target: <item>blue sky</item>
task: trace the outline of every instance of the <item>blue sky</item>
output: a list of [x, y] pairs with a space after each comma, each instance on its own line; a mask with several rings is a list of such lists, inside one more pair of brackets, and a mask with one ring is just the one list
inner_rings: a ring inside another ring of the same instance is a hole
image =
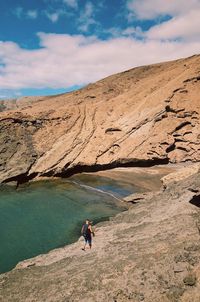
[[115, 0], [111, 1], [105, 0], [96, 1], [92, 0], [17, 0], [0, 1], [0, 98], [19, 97], [25, 95], [44, 95], [60, 93], [75, 89], [114, 73], [122, 71], [136, 66], [174, 59], [199, 53], [200, 47], [200, 0]]

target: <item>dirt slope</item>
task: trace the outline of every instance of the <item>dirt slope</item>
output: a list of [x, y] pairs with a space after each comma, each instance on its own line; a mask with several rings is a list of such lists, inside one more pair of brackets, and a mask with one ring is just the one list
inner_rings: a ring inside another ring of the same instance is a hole
[[143, 166], [162, 163], [200, 160], [200, 128], [199, 124], [200, 104], [199, 94], [200, 88], [200, 55], [188, 58], [170, 62], [135, 68], [126, 72], [114, 75], [74, 92], [56, 96], [34, 99], [16, 102], [18, 108], [4, 104], [3, 110], [0, 114], [0, 182], [7, 182], [15, 179], [19, 182], [36, 177], [45, 176], [66, 176], [81, 171], [92, 171], [124, 165]]

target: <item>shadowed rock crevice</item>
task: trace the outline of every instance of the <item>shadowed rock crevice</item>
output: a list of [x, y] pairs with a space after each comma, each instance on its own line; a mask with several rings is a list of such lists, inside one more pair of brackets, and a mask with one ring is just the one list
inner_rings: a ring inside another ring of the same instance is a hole
[[115, 127], [111, 128], [113, 127], [109, 128], [108, 127], [105, 131], [105, 133], [115, 132], [118, 131], [122, 131], [122, 130], [118, 128], [113, 128]]
[[34, 179], [38, 175], [37, 173], [33, 173], [30, 175], [27, 174], [29, 173], [22, 173], [24, 174], [20, 174], [6, 179], [1, 183], [6, 184], [8, 184], [13, 182], [17, 182], [16, 183], [17, 186], [21, 184], [27, 183], [29, 181]]
[[56, 171], [50, 171], [46, 173], [43, 173], [42, 176], [48, 176], [48, 177], [52, 176], [66, 178], [78, 173], [91, 172], [95, 172], [113, 169], [113, 168], [126, 167], [151, 167], [157, 165], [164, 165], [169, 163], [169, 161], [166, 157], [165, 159], [157, 159], [146, 161], [141, 160], [137, 160], [133, 161], [124, 159], [124, 160], [112, 162], [112, 163], [103, 165], [97, 164], [89, 166], [90, 165], [76, 165], [75, 167], [67, 169], [64, 171], [57, 173], [54, 172]]
[[188, 125], [191, 125], [191, 122], [187, 121], [182, 122], [180, 125], [179, 125], [176, 127], [174, 131], [177, 131]]
[[195, 77], [191, 78], [190, 78], [183, 81], [185, 83], [193, 81], [199, 81], [200, 80], [200, 76]]
[[114, 163], [102, 165], [98, 164], [97, 164], [89, 166], [85, 165], [78, 165], [72, 168], [67, 169], [67, 165], [65, 168], [67, 170], [60, 172], [56, 173], [55, 170], [51, 170], [47, 172], [39, 174], [40, 173], [33, 173], [29, 174], [29, 172], [14, 176], [4, 180], [3, 183], [7, 184], [10, 182], [16, 182], [18, 186], [19, 185], [27, 182], [37, 177], [56, 177], [67, 178], [75, 174], [87, 172], [95, 172], [113, 169], [113, 168], [126, 167], [152, 167], [156, 165], [165, 165], [169, 163], [169, 161], [166, 157], [166, 159], [157, 159], [146, 161], [141, 161], [143, 160], [137, 161], [125, 160], [113, 162]]
[[200, 208], [200, 195], [195, 195], [189, 202], [199, 208]]
[[171, 143], [171, 145], [167, 147], [166, 152], [168, 153], [173, 151], [174, 149], [175, 151], [176, 146], [174, 142], [172, 145]]

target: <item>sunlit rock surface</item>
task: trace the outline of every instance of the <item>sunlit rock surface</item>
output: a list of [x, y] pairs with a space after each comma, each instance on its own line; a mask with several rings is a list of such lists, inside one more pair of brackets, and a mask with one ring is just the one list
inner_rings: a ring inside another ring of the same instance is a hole
[[200, 102], [199, 96], [200, 86], [200, 55], [175, 61], [136, 68], [125, 72], [114, 75], [74, 92], [50, 97], [32, 97], [9, 101], [0, 101], [0, 182], [16, 181], [21, 182], [37, 177], [46, 176], [65, 176], [83, 171], [94, 171], [119, 166], [145, 166], [170, 162], [175, 163], [186, 161], [200, 161], [200, 129], [199, 124]]

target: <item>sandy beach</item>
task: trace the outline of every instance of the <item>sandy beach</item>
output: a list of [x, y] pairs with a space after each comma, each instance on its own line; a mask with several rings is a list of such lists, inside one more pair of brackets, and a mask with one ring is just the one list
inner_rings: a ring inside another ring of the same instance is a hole
[[[131, 184], [135, 187], [137, 187], [137, 191], [139, 192], [150, 191], [156, 191], [160, 189], [162, 185], [161, 178], [170, 173], [178, 171], [184, 165], [166, 165], [164, 166], [155, 166], [146, 168], [144, 167], [127, 167], [117, 168], [109, 170], [94, 172], [92, 174], [113, 179], [116, 180], [126, 183]], [[90, 174], [92, 173], [83, 173], [86, 174]]]

